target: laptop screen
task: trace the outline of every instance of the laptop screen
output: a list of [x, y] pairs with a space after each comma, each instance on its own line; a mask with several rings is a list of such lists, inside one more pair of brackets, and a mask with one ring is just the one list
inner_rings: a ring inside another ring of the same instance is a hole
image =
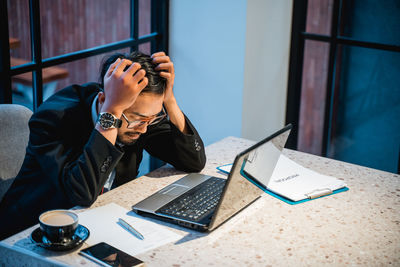
[[260, 184], [265, 188], [267, 187], [276, 165], [278, 161], [287, 139], [290, 133], [290, 130], [286, 130], [280, 134], [270, 140], [266, 142], [262, 142], [257, 146], [249, 153], [242, 170], [246, 176], [256, 181]]
[[250, 204], [255, 200], [262, 195], [263, 191], [246, 178], [246, 176], [251, 178], [256, 177], [266, 186], [272, 174], [283, 148], [290, 133], [291, 125], [289, 125], [265, 139], [259, 142], [236, 156], [220, 201], [210, 225], [209, 230], [213, 230], [232, 216]]

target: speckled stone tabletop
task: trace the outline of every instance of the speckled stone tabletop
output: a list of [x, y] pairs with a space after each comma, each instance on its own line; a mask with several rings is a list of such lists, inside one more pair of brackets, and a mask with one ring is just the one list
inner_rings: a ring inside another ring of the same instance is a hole
[[[323, 265], [338, 266], [400, 266], [400, 175], [376, 170], [291, 150], [284, 150], [284, 154], [304, 166], [324, 174], [334, 176], [345, 181], [349, 187], [349, 191], [325, 197], [297, 205], [289, 205], [267, 194], [263, 196], [248, 207], [211, 233], [200, 233], [167, 223], [162, 223], [172, 230], [182, 235], [182, 239], [135, 256], [146, 262], [146, 266], [319, 266]], [[28, 238], [35, 226], [0, 242], [2, 244], [0, 262], [7, 266], [42, 266], [38, 259], [53, 261], [48, 265], [54, 265], [54, 262], [75, 266], [96, 266], [94, 263], [78, 255], [78, 250], [63, 253], [48, 251], [34, 245]], [[90, 208], [97, 207], [113, 202], [128, 209], [134, 204], [167, 185], [185, 175], [168, 165], [100, 196]], [[226, 176], [216, 170], [216, 166], [231, 163], [237, 153], [250, 146], [254, 142], [234, 137], [228, 137], [206, 148], [207, 164], [202, 173], [222, 177]]]

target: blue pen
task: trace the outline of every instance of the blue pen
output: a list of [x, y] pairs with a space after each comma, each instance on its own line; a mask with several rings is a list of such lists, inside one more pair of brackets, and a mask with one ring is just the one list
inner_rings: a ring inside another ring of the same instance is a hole
[[145, 239], [143, 238], [145, 237], [132, 226], [127, 222], [121, 218], [119, 218], [119, 222], [122, 226], [136, 237], [141, 240]]

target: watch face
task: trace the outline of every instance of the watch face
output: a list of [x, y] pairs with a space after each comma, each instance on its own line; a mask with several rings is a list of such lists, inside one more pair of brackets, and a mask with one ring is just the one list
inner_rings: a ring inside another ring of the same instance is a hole
[[100, 116], [99, 121], [100, 125], [105, 129], [107, 129], [113, 126], [114, 122], [114, 118], [112, 114], [108, 113], [102, 113]]

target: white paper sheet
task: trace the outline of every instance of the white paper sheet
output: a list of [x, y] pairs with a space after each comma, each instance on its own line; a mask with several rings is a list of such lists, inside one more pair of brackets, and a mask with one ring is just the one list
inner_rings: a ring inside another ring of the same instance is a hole
[[[86, 242], [91, 246], [100, 242], [105, 242], [131, 255], [136, 255], [146, 251], [163, 245], [172, 242], [179, 240], [182, 236], [174, 232], [167, 229], [166, 227], [147, 220], [133, 212], [126, 209], [114, 203], [111, 203], [104, 206], [78, 213], [79, 219], [79, 223], [88, 228], [90, 232], [90, 236]], [[117, 223], [120, 217], [129, 223], [144, 236], [144, 240], [140, 240]]]
[[267, 188], [276, 193], [284, 196], [294, 201], [298, 201], [307, 198], [307, 194], [313, 193], [313, 192], [317, 193], [326, 189], [333, 191], [345, 187], [346, 185], [343, 181], [331, 176], [324, 175], [304, 167], [301, 165], [288, 158], [282, 154], [279, 159], [271, 178], [269, 181]]

